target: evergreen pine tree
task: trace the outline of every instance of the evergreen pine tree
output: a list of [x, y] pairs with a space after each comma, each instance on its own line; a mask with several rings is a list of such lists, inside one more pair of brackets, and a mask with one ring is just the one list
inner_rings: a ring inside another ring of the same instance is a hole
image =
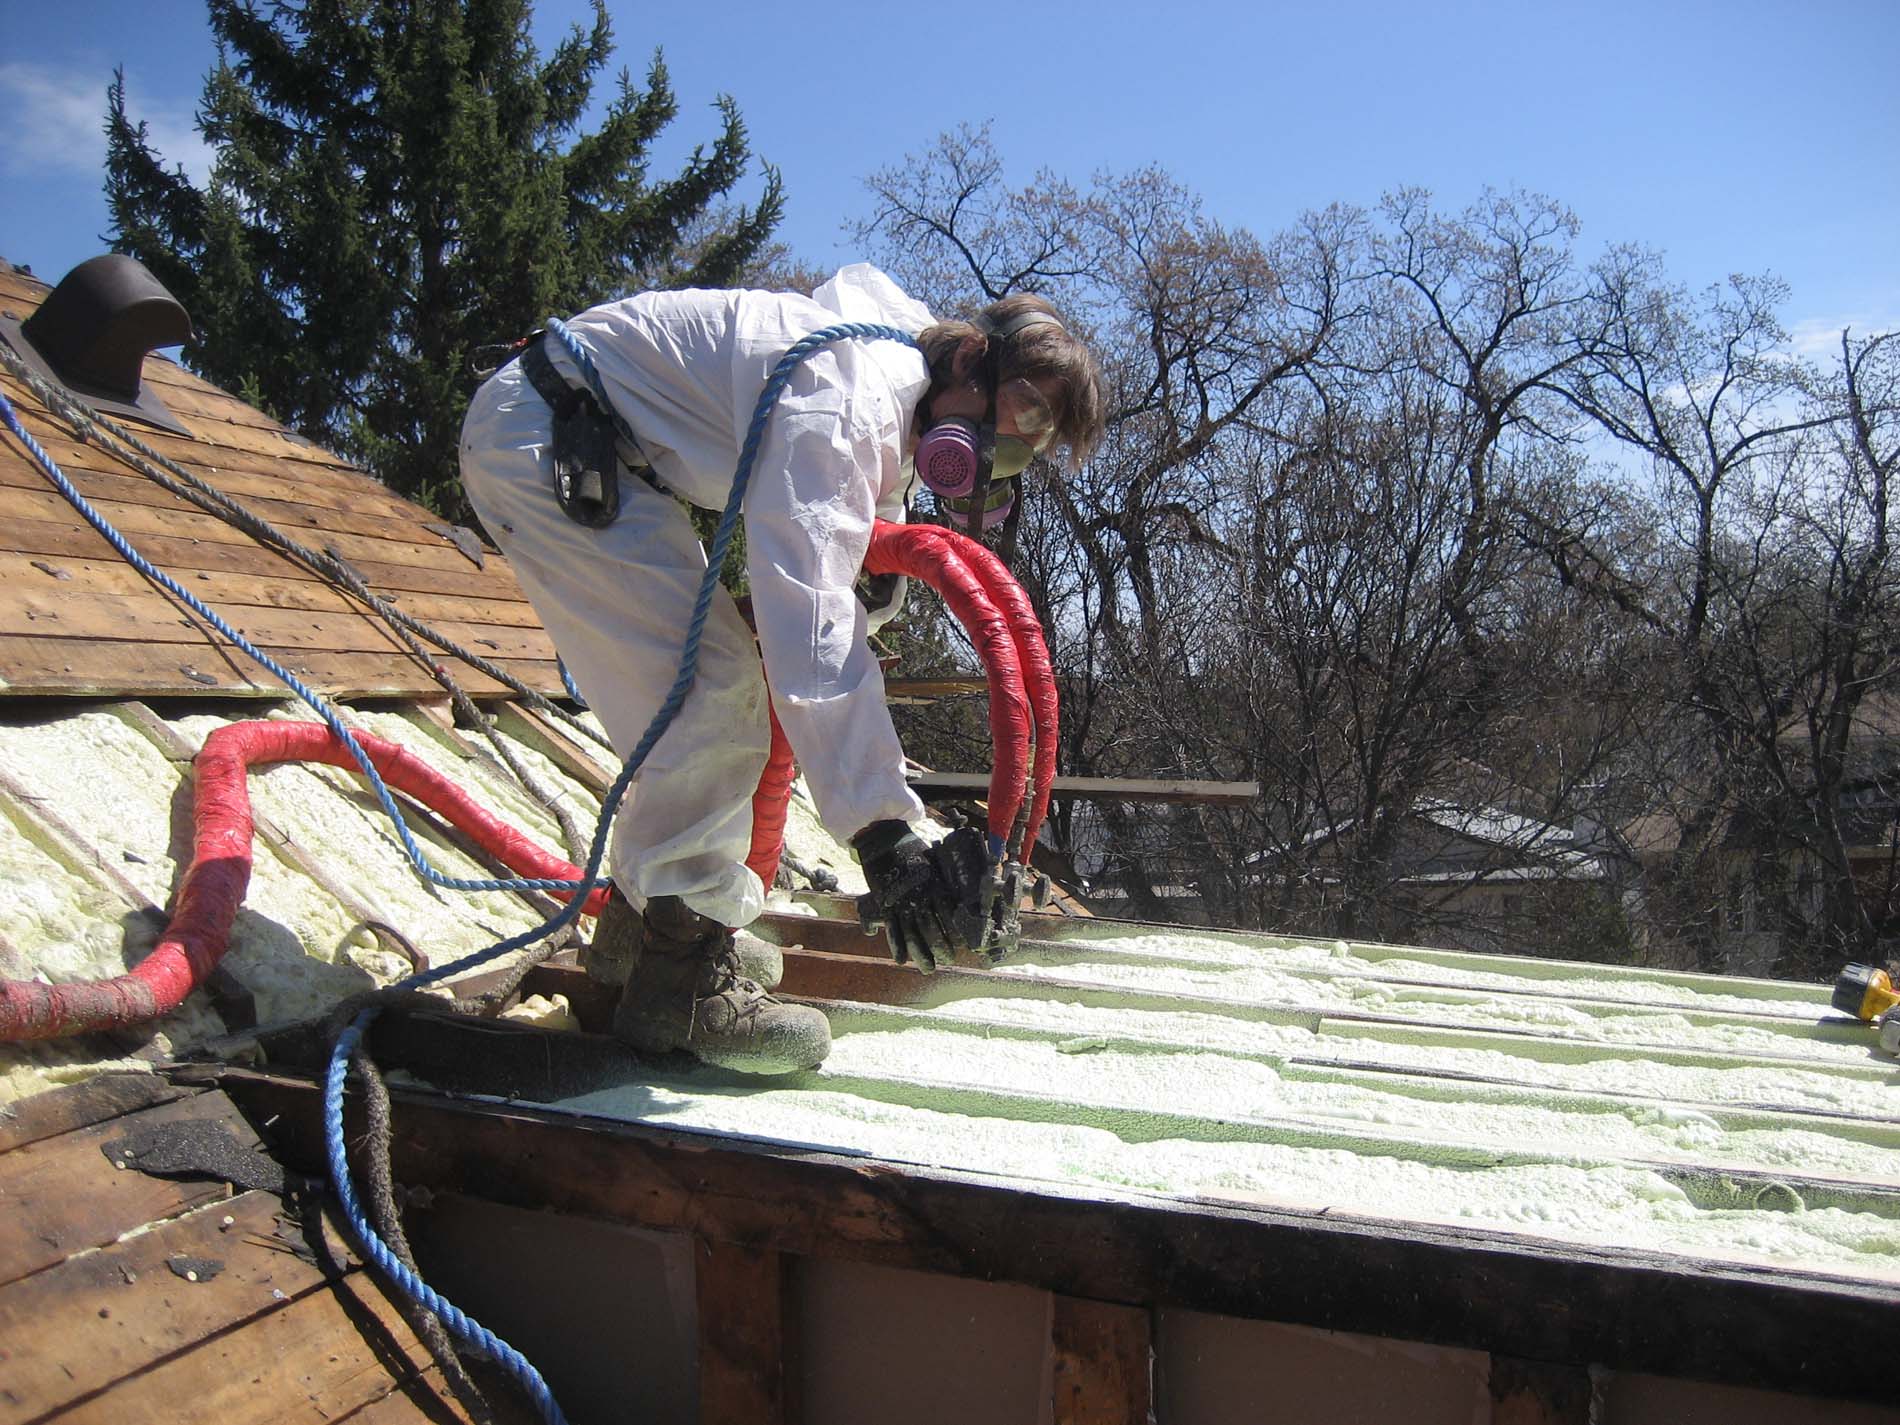
[[458, 519], [469, 515], [456, 478], [456, 445], [478, 348], [513, 339], [556, 316], [645, 287], [731, 284], [764, 249], [784, 206], [777, 173], [767, 165], [764, 192], [753, 208], [723, 205], [750, 156], [745, 128], [732, 99], [720, 98], [721, 133], [665, 182], [647, 181], [647, 149], [678, 111], [657, 51], [640, 90], [622, 70], [617, 94], [594, 133], [579, 126], [613, 43], [604, 0], [595, 0], [591, 32], [578, 27], [545, 59], [530, 39], [531, 0], [309, 0], [260, 8], [251, 0], [209, 0], [220, 60], [208, 77], [198, 123], [218, 155], [205, 191], [165, 165], [125, 110], [122, 76], [109, 90], [107, 183], [114, 249], [141, 259], [191, 312], [197, 336], [183, 351], [191, 368], [254, 401], [308, 437], [365, 463], [395, 489]]

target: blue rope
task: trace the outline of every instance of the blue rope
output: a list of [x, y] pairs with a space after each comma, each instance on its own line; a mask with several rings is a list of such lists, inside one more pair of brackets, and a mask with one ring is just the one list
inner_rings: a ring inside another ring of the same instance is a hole
[[[446, 888], [469, 890], [540, 889], [576, 892], [544, 925], [400, 983], [402, 988], [418, 987], [553, 935], [580, 914], [584, 890], [607, 883], [597, 878], [613, 816], [639, 768], [680, 709], [695, 680], [699, 648], [725, 557], [736, 529], [759, 446], [772, 411], [795, 368], [820, 348], [844, 339], [888, 339], [916, 345], [912, 333], [881, 324], [842, 323], [811, 333], [787, 350], [764, 385], [744, 443], [691, 616], [675, 682], [607, 794], [582, 880], [461, 880], [445, 877], [428, 865], [381, 777], [333, 708], [170, 577], [155, 568], [83, 498], [21, 422], [9, 400], [0, 392], [0, 418], [68, 501], [134, 568], [182, 601], [315, 709], [363, 770], [396, 827], [413, 864], [426, 879]], [[392, 1284], [437, 1316], [464, 1345], [498, 1362], [529, 1396], [548, 1425], [565, 1425], [565, 1418], [542, 1377], [521, 1354], [433, 1290], [395, 1256], [363, 1215], [349, 1172], [343, 1132], [342, 1098], [348, 1063], [379, 1011], [364, 1009], [339, 1037], [327, 1067], [324, 1094], [328, 1167], [345, 1218], [359, 1244]], [[576, 361], [605, 410], [616, 410], [590, 357], [558, 319], [548, 325]], [[579, 695], [562, 668], [569, 692]]]
[[372, 1015], [366, 1012], [343, 1031], [327, 1071], [324, 1088], [324, 1105], [332, 1166], [332, 1177], [342, 1211], [363, 1250], [388, 1279], [395, 1282], [417, 1302], [438, 1318], [464, 1345], [500, 1365], [534, 1402], [542, 1418], [551, 1425], [565, 1425], [565, 1418], [536, 1368], [515, 1348], [454, 1305], [408, 1269], [368, 1224], [347, 1169], [339, 1172], [335, 1165], [342, 1161], [342, 1101], [346, 1071]]
[[557, 669], [563, 684], [571, 699], [583, 711], [588, 710], [588, 704], [562, 659], [557, 652]]

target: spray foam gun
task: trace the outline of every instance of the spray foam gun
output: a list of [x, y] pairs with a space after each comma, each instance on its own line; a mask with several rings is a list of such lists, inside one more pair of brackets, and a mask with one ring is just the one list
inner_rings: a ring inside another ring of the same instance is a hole
[[[929, 852], [940, 885], [956, 888], [958, 898], [943, 916], [952, 944], [990, 966], [1001, 961], [1021, 946], [1021, 912], [1025, 900], [1036, 910], [1046, 906], [1051, 886], [1047, 877], [1012, 857], [992, 857], [989, 838], [975, 825], [961, 825], [932, 845]], [[876, 895], [866, 894], [856, 900], [860, 926], [866, 935], [875, 935], [885, 929], [884, 911]]]

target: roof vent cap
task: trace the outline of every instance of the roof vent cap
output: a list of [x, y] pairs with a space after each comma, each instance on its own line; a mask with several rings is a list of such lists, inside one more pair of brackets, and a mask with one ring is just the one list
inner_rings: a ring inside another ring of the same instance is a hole
[[120, 401], [135, 402], [140, 394], [142, 361], [152, 350], [189, 341], [193, 331], [186, 310], [143, 264], [129, 256], [110, 254], [88, 259], [70, 271], [21, 329], [69, 387], [87, 389]]
[[180, 434], [191, 434], [150, 390], [142, 389], [141, 374], [144, 357], [159, 348], [191, 340], [194, 333], [186, 310], [146, 267], [130, 256], [111, 254], [91, 258], [72, 269], [23, 323], [10, 313], [0, 314], [0, 335], [40, 374], [104, 410], [135, 417]]

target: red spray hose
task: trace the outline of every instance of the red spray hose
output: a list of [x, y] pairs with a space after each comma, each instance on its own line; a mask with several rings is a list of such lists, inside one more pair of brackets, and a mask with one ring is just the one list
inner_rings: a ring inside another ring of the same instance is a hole
[[[896, 524], [877, 520], [863, 567], [870, 573], [904, 573], [938, 588], [973, 638], [986, 665], [992, 696], [992, 732], [997, 748], [990, 800], [992, 833], [1005, 837], [1023, 801], [1024, 739], [1027, 731], [1022, 702], [1013, 700], [1012, 688], [1022, 687], [1034, 722], [1033, 790], [1021, 838], [1012, 844], [1012, 855], [1033, 844], [1045, 816], [1055, 770], [1058, 727], [1058, 701], [1051, 660], [1033, 606], [1001, 560], [976, 541], [940, 526]], [[791, 750], [774, 714], [772, 752], [754, 799], [754, 836], [747, 864], [770, 886], [782, 852], [782, 833], [791, 782]], [[991, 636], [998, 613], [1008, 628], [1011, 642], [1004, 645]]]
[[[991, 728], [996, 750], [990, 794], [990, 830], [1008, 842], [1010, 828], [1023, 804], [1031, 716], [1035, 729], [1034, 795], [1020, 845], [1031, 845], [1045, 813], [1055, 767], [1057, 708], [1053, 671], [1032, 605], [1003, 562], [976, 541], [940, 526], [898, 524], [877, 520], [863, 567], [872, 574], [899, 573], [915, 577], [937, 589], [970, 634], [984, 662], [991, 692]], [[747, 864], [768, 887], [774, 878], [783, 848], [783, 829], [794, 771], [792, 750], [773, 711], [771, 753], [753, 800], [753, 836]]]
[[[250, 766], [297, 760], [326, 762], [356, 772], [357, 764], [324, 723], [272, 721], [229, 724], [211, 734], [194, 763], [194, 855], [178, 890], [170, 923], [155, 949], [129, 973], [112, 979], [50, 985], [34, 981], [0, 980], [0, 1042], [46, 1039], [140, 1023], [176, 1010], [223, 956], [252, 871], [253, 825], [245, 773]], [[532, 878], [576, 879], [580, 871], [492, 815], [417, 757], [395, 744], [359, 732], [356, 738], [388, 785], [444, 816], [517, 874]], [[590, 892], [583, 911], [597, 914], [606, 892]]]
[[988, 810], [990, 835], [1000, 843], [1006, 842], [1024, 798], [1029, 765], [1031, 712], [1010, 627], [954, 542], [919, 533], [933, 527], [884, 525], [881, 521], [875, 528], [863, 567], [872, 574], [893, 573], [916, 577], [935, 588], [970, 635], [987, 672], [989, 685], [989, 720], [994, 752]]
[[1020, 840], [1013, 845], [1013, 853], [1026, 864], [1046, 816], [1056, 769], [1059, 735], [1059, 703], [1053, 667], [1039, 620], [1027, 595], [997, 556], [972, 539], [975, 553], [965, 552], [1012, 629], [1034, 716], [1034, 753], [1030, 800]]
[[[355, 772], [357, 763], [323, 723], [275, 721], [231, 724], [211, 734], [194, 763], [194, 855], [178, 890], [171, 922], [156, 948], [131, 972], [111, 979], [53, 985], [0, 979], [0, 1043], [47, 1039], [141, 1023], [176, 1010], [223, 956], [251, 874], [253, 827], [246, 778], [248, 767], [297, 760], [325, 762]], [[1005, 838], [1023, 802], [1032, 706], [1036, 733], [1036, 788], [1023, 845], [1029, 845], [1046, 807], [1054, 763], [1055, 691], [1046, 648], [1028, 601], [1002, 564], [974, 541], [934, 526], [898, 526], [879, 521], [865, 567], [872, 572], [907, 573], [937, 587], [976, 643], [989, 673], [996, 764], [991, 783], [991, 832]], [[464, 831], [512, 871], [527, 878], [576, 879], [581, 871], [489, 813], [416, 756], [395, 744], [359, 732], [357, 740], [390, 788], [408, 794]], [[768, 882], [780, 856], [792, 768], [791, 752], [773, 715], [773, 751], [755, 798], [754, 838], [747, 863]], [[597, 914], [607, 893], [596, 889], [583, 904], [584, 913]]]
[[783, 850], [785, 826], [791, 789], [796, 773], [792, 748], [768, 696], [771, 737], [770, 753], [753, 798], [753, 826], [751, 843], [746, 863], [769, 891], [774, 882]]
[[1059, 703], [1053, 668], [1040, 622], [1027, 595], [1001, 559], [980, 542], [939, 526], [910, 526], [920, 536], [952, 545], [969, 565], [1008, 624], [1014, 640], [1021, 673], [1034, 716], [1034, 762], [1031, 798], [1020, 841], [1012, 843], [1012, 853], [1026, 861], [1026, 849], [1034, 846], [1046, 814], [1055, 773], [1059, 733]]

